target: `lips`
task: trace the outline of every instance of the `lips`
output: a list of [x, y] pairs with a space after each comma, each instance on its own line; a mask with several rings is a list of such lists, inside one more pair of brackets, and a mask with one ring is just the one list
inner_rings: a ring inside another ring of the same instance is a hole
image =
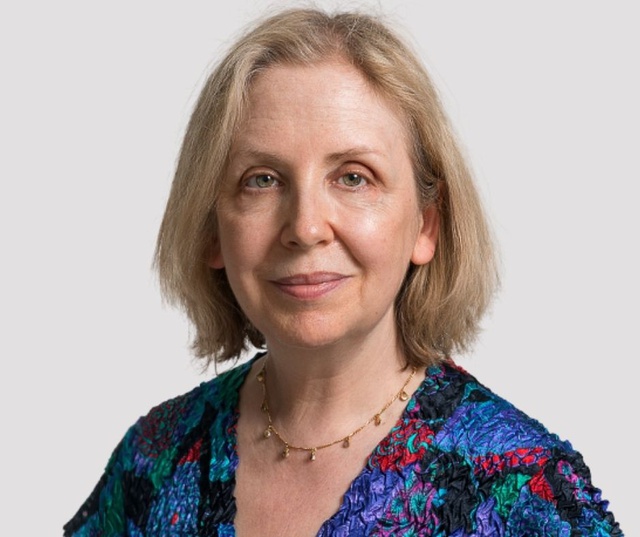
[[349, 277], [343, 274], [330, 272], [314, 272], [312, 273], [298, 274], [277, 279], [272, 281], [276, 287], [286, 294], [299, 299], [309, 300], [321, 298], [343, 284]]

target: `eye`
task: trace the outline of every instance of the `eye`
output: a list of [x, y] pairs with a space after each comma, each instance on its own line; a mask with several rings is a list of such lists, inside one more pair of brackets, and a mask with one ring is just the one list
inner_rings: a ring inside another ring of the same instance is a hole
[[247, 187], [252, 188], [264, 189], [272, 187], [277, 186], [278, 182], [276, 178], [269, 174], [259, 174], [252, 176], [247, 180], [246, 185]]
[[339, 182], [343, 184], [348, 187], [357, 187], [361, 186], [366, 183], [366, 179], [362, 175], [355, 173], [348, 173], [343, 175], [339, 178]]

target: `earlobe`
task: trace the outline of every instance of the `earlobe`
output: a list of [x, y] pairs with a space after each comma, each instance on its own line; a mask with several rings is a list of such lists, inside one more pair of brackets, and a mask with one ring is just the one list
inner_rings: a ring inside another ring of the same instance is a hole
[[432, 204], [423, 210], [422, 215], [422, 222], [411, 257], [411, 262], [416, 265], [423, 265], [428, 263], [433, 259], [438, 238], [440, 218], [436, 205]]
[[209, 252], [207, 263], [210, 268], [217, 269], [221, 269], [225, 266], [223, 257], [220, 246], [218, 240], [214, 240]]

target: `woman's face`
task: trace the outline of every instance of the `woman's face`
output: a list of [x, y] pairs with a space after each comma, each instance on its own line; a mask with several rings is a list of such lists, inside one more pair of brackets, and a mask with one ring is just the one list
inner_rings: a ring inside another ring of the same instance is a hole
[[425, 264], [433, 257], [438, 222], [435, 208], [420, 210], [406, 133], [401, 116], [375, 94], [359, 72], [344, 62], [335, 61], [309, 66], [274, 66], [259, 75], [253, 83], [246, 113], [232, 144], [229, 163], [221, 188], [217, 213], [219, 234], [210, 262], [211, 268], [225, 268], [232, 289], [243, 311], [271, 344], [314, 347], [378, 337], [382, 342], [395, 335], [394, 301], [410, 263]]

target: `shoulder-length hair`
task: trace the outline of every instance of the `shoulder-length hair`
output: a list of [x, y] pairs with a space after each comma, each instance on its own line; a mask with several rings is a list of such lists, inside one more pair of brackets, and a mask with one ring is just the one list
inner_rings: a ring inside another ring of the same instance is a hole
[[155, 261], [164, 298], [185, 310], [195, 329], [192, 347], [195, 355], [209, 362], [233, 359], [251, 345], [262, 348], [266, 339], [252, 324], [237, 303], [223, 269], [211, 269], [207, 263], [217, 234], [216, 203], [235, 129], [246, 106], [248, 94], [256, 74], [274, 65], [308, 65], [334, 58], [345, 60], [359, 70], [376, 91], [402, 112], [409, 133], [416, 184], [422, 206], [436, 204], [440, 221], [437, 250], [430, 264], [410, 267], [394, 305], [400, 343], [409, 365], [426, 365], [435, 363], [457, 352], [467, 351], [477, 334], [479, 323], [499, 282], [492, 239], [475, 185], [433, 85], [421, 61], [388, 25], [375, 17], [358, 13], [329, 14], [315, 9], [289, 9], [261, 21], [239, 38], [213, 71], [201, 91], [186, 130], [157, 243]]

